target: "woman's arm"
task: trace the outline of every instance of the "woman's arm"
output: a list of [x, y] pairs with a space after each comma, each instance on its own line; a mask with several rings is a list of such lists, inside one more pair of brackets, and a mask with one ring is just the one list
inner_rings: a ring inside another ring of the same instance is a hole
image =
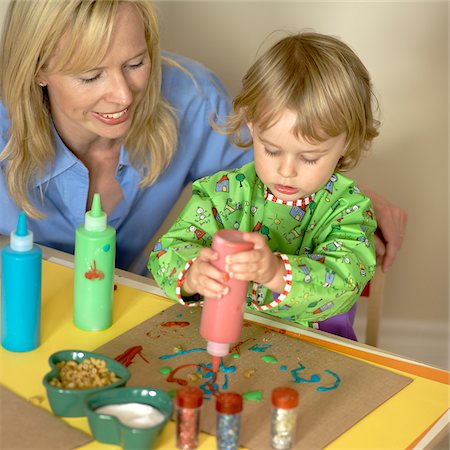
[[364, 192], [371, 198], [374, 208], [378, 226], [375, 236], [375, 243], [377, 259], [377, 264], [381, 265], [383, 272], [387, 272], [394, 262], [398, 252], [401, 247], [406, 230], [408, 218], [408, 214], [406, 210], [388, 201], [371, 189], [365, 186], [359, 185]]

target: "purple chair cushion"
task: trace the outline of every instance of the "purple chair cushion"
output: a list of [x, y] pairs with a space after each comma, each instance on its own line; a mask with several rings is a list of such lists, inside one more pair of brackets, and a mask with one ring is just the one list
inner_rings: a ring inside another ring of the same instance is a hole
[[346, 338], [352, 340], [357, 341], [357, 337], [353, 328], [354, 319], [356, 314], [357, 305], [356, 303], [346, 312], [329, 318], [324, 320], [325, 321], [318, 322], [318, 326], [319, 330], [323, 331]]

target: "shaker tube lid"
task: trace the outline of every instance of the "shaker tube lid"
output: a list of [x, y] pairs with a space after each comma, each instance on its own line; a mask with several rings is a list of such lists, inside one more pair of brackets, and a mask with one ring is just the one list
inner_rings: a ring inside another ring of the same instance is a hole
[[230, 392], [225, 393], [221, 393], [217, 395], [216, 402], [216, 411], [220, 413], [227, 414], [237, 414], [241, 412], [243, 407], [243, 399], [241, 394]]
[[178, 390], [176, 394], [176, 402], [177, 406], [184, 408], [196, 408], [201, 406], [203, 401], [203, 391], [200, 389], [192, 386], [188, 386]]
[[272, 390], [272, 405], [277, 408], [286, 409], [291, 409], [297, 407], [299, 403], [299, 394], [297, 390], [287, 387], [278, 387]]

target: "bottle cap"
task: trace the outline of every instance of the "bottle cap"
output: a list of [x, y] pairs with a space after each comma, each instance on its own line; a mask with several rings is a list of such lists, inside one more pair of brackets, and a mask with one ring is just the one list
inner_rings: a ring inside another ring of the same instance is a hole
[[220, 413], [227, 414], [237, 414], [241, 412], [243, 407], [243, 399], [241, 394], [230, 392], [226, 393], [219, 393], [216, 398], [216, 411]]
[[191, 386], [187, 386], [178, 390], [176, 394], [176, 402], [177, 406], [187, 408], [196, 408], [201, 406], [203, 401], [203, 391], [196, 387]]
[[210, 355], [215, 356], [222, 357], [228, 355], [230, 346], [230, 344], [226, 343], [217, 343], [219, 342], [208, 341], [207, 344], [207, 351]]
[[299, 403], [299, 394], [297, 390], [287, 387], [278, 387], [272, 390], [272, 405], [277, 408], [286, 409], [291, 409], [297, 407]]
[[27, 227], [26, 215], [24, 211], [21, 211], [19, 214], [17, 226], [16, 231], [12, 231], [10, 235], [10, 245], [11, 249], [21, 252], [30, 251], [33, 247], [33, 235], [32, 231], [29, 231]]
[[86, 230], [91, 231], [104, 231], [107, 226], [107, 217], [106, 213], [102, 210], [101, 205], [100, 194], [96, 192], [93, 197], [92, 206], [90, 211], [86, 212], [85, 217], [85, 226]]

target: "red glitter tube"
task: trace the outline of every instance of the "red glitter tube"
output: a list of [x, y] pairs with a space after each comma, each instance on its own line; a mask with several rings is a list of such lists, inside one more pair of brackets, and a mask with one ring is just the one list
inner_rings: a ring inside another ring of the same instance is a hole
[[200, 420], [200, 412], [203, 399], [203, 392], [201, 389], [191, 386], [187, 386], [177, 391], [176, 398], [176, 444], [178, 449], [183, 450], [192, 450], [198, 448], [198, 440]]

